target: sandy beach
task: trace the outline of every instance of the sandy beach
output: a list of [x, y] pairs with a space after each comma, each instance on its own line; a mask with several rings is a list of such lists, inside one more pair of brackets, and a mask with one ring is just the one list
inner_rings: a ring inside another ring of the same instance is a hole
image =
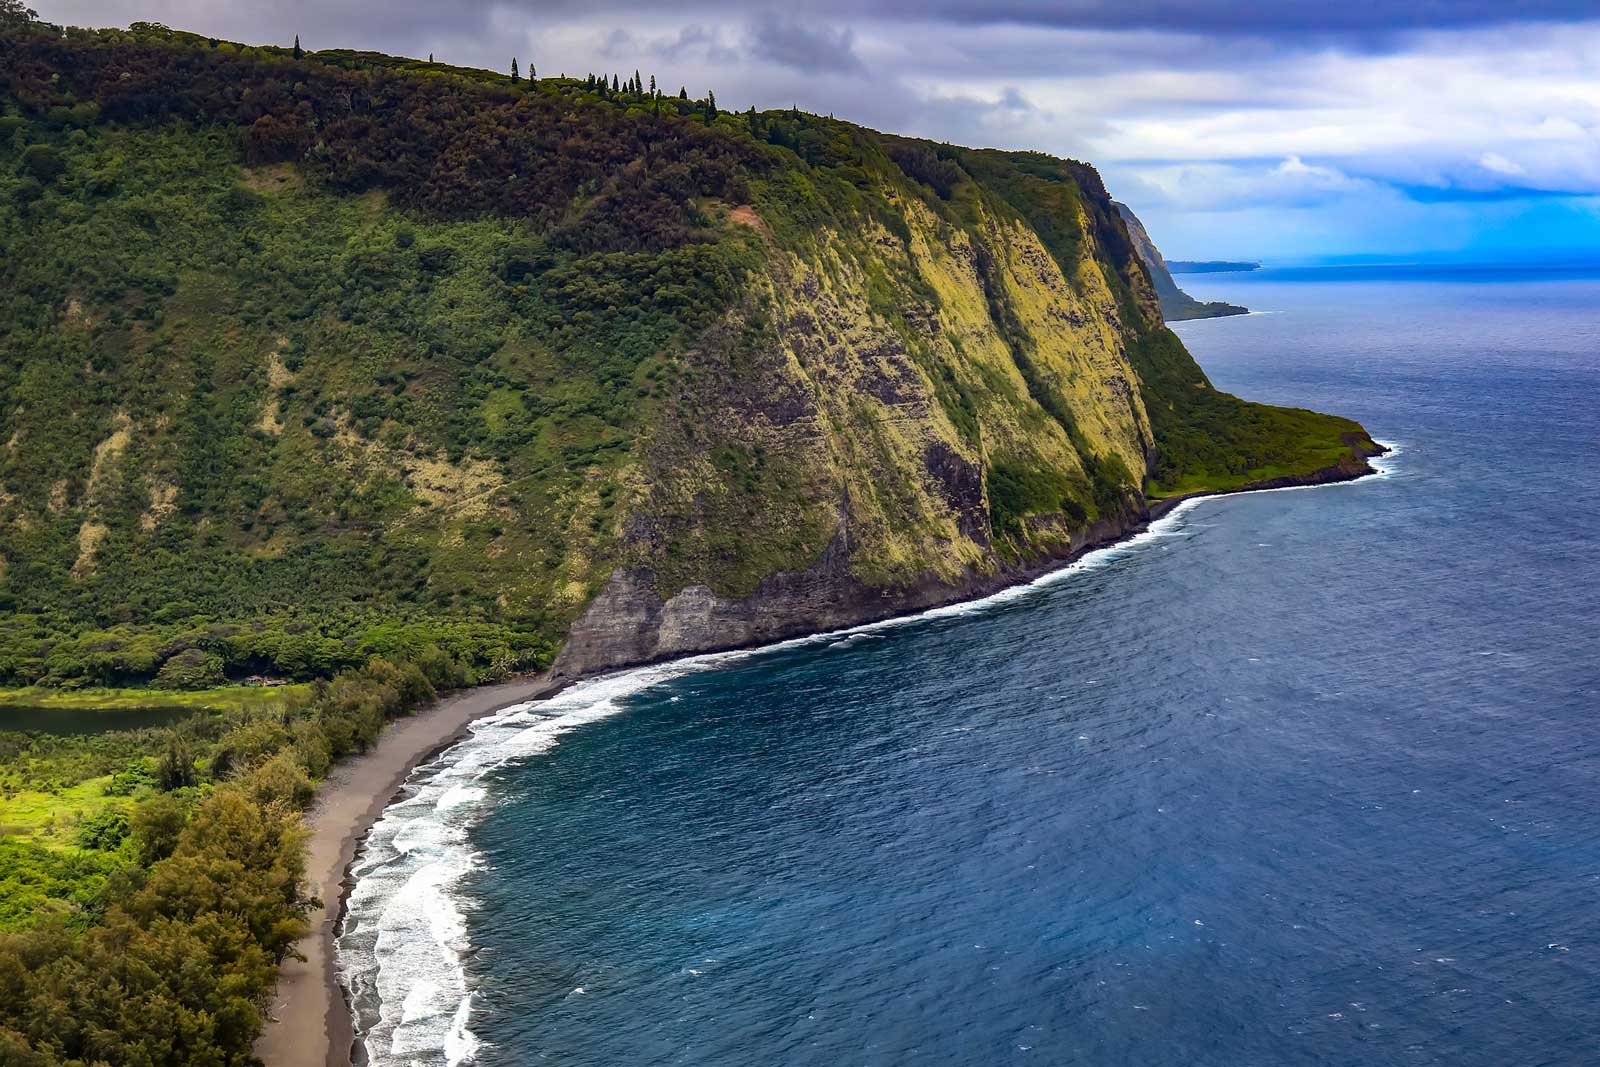
[[348, 1067], [354, 1036], [351, 1017], [336, 977], [333, 938], [344, 900], [346, 874], [360, 843], [412, 769], [460, 737], [473, 720], [510, 705], [547, 695], [564, 684], [543, 674], [448, 696], [414, 715], [389, 724], [372, 750], [337, 766], [319, 788], [317, 800], [305, 820], [310, 833], [306, 851], [306, 883], [323, 903], [309, 915], [310, 930], [295, 947], [305, 960], [288, 959], [283, 964], [265, 1028], [255, 1046], [255, 1054], [271, 1067]]

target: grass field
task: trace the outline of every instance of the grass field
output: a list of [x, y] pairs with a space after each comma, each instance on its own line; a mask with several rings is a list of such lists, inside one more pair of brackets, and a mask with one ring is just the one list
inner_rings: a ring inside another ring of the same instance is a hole
[[134, 688], [123, 689], [101, 688], [67, 690], [45, 687], [0, 688], [0, 707], [52, 708], [114, 712], [118, 710], [135, 710], [155, 708], [175, 708], [217, 710], [250, 710], [273, 705], [288, 699], [303, 697], [309, 690], [308, 682], [274, 687], [231, 686], [193, 691], [175, 691]]
[[25, 791], [0, 795], [0, 836], [16, 838], [53, 848], [75, 848], [78, 831], [83, 821], [110, 808], [132, 806], [128, 798], [105, 796], [105, 787], [112, 780], [110, 775], [87, 780], [56, 792]]

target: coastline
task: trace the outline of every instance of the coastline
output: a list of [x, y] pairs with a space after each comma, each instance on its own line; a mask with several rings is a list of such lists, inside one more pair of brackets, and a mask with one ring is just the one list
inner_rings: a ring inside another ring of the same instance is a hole
[[565, 684], [541, 674], [449, 695], [409, 717], [388, 724], [371, 750], [336, 766], [320, 786], [313, 806], [306, 816], [305, 883], [322, 903], [308, 915], [309, 931], [294, 947], [304, 959], [287, 958], [282, 965], [265, 1026], [254, 1047], [255, 1055], [272, 1067], [349, 1067], [354, 1041], [353, 1021], [335, 970], [334, 934], [345, 907], [348, 871], [368, 831], [414, 769], [463, 737], [471, 722], [507, 706], [550, 695]]
[[[554, 671], [450, 695], [409, 717], [389, 724], [373, 749], [336, 767], [322, 784], [305, 821], [309, 831], [305, 860], [305, 881], [322, 903], [307, 916], [311, 927], [295, 948], [304, 959], [285, 959], [263, 1031], [253, 1051], [269, 1067], [348, 1067], [356, 1061], [353, 1017], [336, 969], [334, 936], [345, 909], [350, 884], [349, 871], [368, 833], [414, 769], [462, 739], [474, 721], [512, 705], [549, 697], [572, 683], [610, 670], [565, 675]], [[1085, 557], [1137, 536], [1187, 502], [1207, 497], [1337, 484], [1380, 473], [1365, 461], [1393, 450], [1379, 443], [1375, 452], [1356, 451], [1355, 461], [1296, 476], [1270, 479], [1225, 490], [1200, 491], [1153, 501], [1142, 520], [1107, 537], [1084, 544], [1068, 554], [1014, 570], [985, 590], [950, 587], [951, 597], [941, 605], [918, 605], [858, 624], [869, 625], [922, 614], [931, 608], [974, 601], [1007, 589], [1028, 585]], [[709, 651], [733, 651], [768, 644], [762, 643]]]

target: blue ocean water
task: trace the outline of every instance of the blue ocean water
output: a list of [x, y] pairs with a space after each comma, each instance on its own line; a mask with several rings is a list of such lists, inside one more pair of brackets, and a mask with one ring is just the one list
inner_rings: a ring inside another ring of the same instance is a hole
[[1185, 324], [1178, 330], [1218, 386], [1252, 398], [1347, 413], [1399, 448], [1386, 476], [1346, 485], [1207, 500], [1034, 590], [920, 621], [620, 676], [499, 717], [424, 773], [379, 827], [361, 867], [343, 952], [374, 1062], [603, 1065], [1074, 1064], [1205, 1065], [1570, 1064], [1600, 1061], [1600, 545], [1600, 276], [1385, 270], [1183, 277], [1195, 297], [1243, 302], [1265, 314]]

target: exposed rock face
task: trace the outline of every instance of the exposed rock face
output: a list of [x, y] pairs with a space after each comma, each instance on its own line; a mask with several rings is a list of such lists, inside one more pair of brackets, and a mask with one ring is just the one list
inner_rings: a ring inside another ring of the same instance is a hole
[[[689, 654], [757, 646], [803, 635], [841, 629], [993, 593], [1009, 585], [1031, 579], [1090, 550], [1117, 541], [1174, 509], [1181, 501], [1211, 494], [1197, 493], [1163, 499], [1146, 509], [1130, 509], [1068, 533], [1053, 551], [1027, 565], [1007, 565], [991, 573], [970, 573], [955, 582], [929, 578], [903, 589], [873, 589], [852, 578], [848, 569], [848, 551], [843, 538], [836, 539], [816, 565], [802, 572], [773, 574], [750, 596], [727, 599], [700, 584], [690, 585], [663, 601], [649, 574], [618, 569], [575, 624], [552, 670], [553, 678], [571, 678], [612, 668], [649, 663]], [[1389, 450], [1365, 437], [1349, 440], [1352, 451], [1335, 465], [1302, 475], [1276, 478], [1239, 487], [1238, 492], [1349, 481], [1374, 472], [1367, 459]]]
[[[1102, 188], [1092, 182], [1068, 215], [1078, 257], [1064, 264], [1026, 221], [978, 206], [973, 224], [954, 227], [916, 200], [896, 201], [905, 226], [850, 236], [821, 230], [806, 251], [765, 246], [767, 262], [744, 312], [707, 334], [694, 360], [705, 374], [693, 405], [660, 422], [641, 448], [641, 492], [632, 500], [618, 564], [573, 624], [555, 670], [568, 676], [699, 652], [748, 646], [849, 626], [985, 594], [1136, 529], [1148, 516], [1140, 491], [1154, 442], [1142, 383], [1129, 358], [1134, 337], [1161, 327], [1156, 295], [1132, 259], [1143, 229], [1129, 239]], [[1044, 496], [1022, 502], [1005, 534], [996, 534], [990, 478], [995, 469], [1052, 472]], [[884, 292], [926, 294], [905, 312], [881, 301]], [[1354, 451], [1350, 467], [1318, 472], [1314, 479], [1352, 477], [1366, 466]], [[741, 224], [759, 231], [759, 213], [741, 206]]]
[[1036, 575], [1091, 548], [1111, 542], [1140, 527], [1144, 515], [1129, 511], [1069, 533], [1053, 552], [1027, 566], [1009, 565], [988, 573], [970, 573], [953, 582], [931, 576], [902, 589], [882, 589], [866, 586], [849, 573], [847, 541], [837, 537], [816, 564], [800, 573], [779, 572], [763, 580], [755, 592], [742, 598], [721, 597], [703, 584], [689, 585], [663, 601], [650, 574], [618, 569], [569, 632], [569, 638], [553, 668], [554, 677], [574, 677], [609, 668], [653, 662], [692, 653], [756, 646], [807, 634], [839, 629], [982, 596]]
[[1219, 301], [1202, 303], [1180, 289], [1174, 280], [1164, 258], [1141, 222], [1128, 206], [1119, 202], [1115, 205], [1126, 224], [1128, 231], [1141, 260], [1150, 276], [1165, 318], [1169, 321], [1216, 317], [1248, 313], [1248, 308]]

